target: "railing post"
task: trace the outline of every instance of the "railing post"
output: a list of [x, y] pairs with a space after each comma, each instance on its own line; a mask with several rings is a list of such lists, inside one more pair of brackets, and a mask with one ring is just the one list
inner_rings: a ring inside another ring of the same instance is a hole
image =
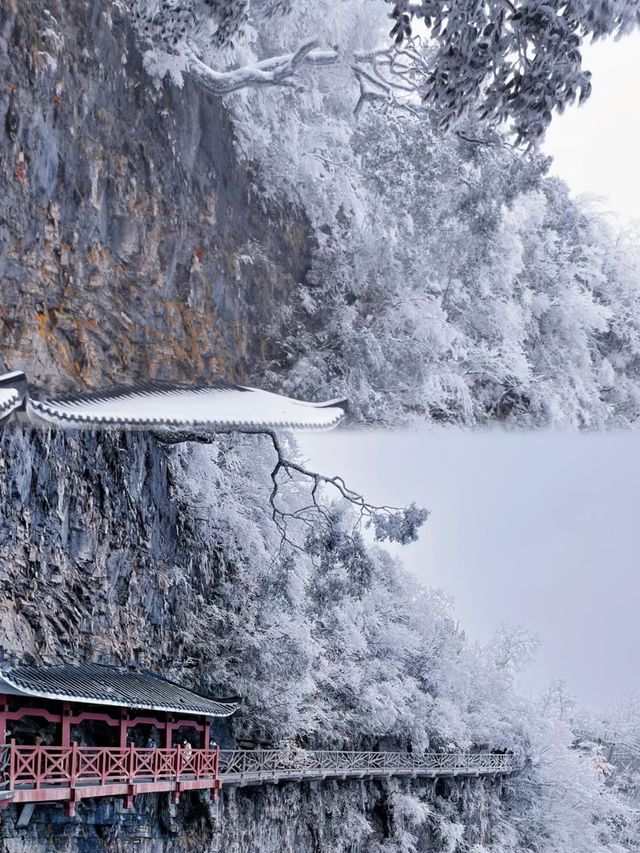
[[69, 769], [70, 787], [74, 787], [76, 785], [78, 776], [78, 744], [74, 741], [71, 745], [71, 750], [70, 757], [67, 753], [67, 760], [70, 766]]
[[35, 751], [33, 753], [33, 762], [34, 770], [36, 778], [36, 789], [39, 789], [41, 787], [42, 779], [42, 749], [39, 747], [35, 747]]
[[15, 786], [16, 766], [17, 762], [16, 746], [16, 742], [13, 737], [10, 742], [10, 753], [9, 776], [9, 784], [10, 790], [13, 790]]
[[127, 764], [128, 770], [128, 783], [133, 784], [136, 768], [136, 762], [135, 747], [132, 742], [129, 746], [129, 751]]

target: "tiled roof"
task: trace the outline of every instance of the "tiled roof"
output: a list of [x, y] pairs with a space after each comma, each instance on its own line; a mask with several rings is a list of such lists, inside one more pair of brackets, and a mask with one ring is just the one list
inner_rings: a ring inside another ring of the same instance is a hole
[[20, 371], [14, 371], [10, 373], [0, 376], [0, 422], [8, 418], [11, 413], [20, 407], [23, 403], [26, 385], [26, 376]]
[[238, 709], [238, 703], [234, 701], [218, 701], [201, 696], [162, 677], [143, 671], [97, 664], [46, 666], [17, 666], [0, 673], [0, 693], [90, 704], [123, 706], [134, 709], [164, 711], [221, 717], [230, 715]]
[[2, 407], [3, 395], [15, 402], [17, 407], [26, 399], [26, 415], [32, 422], [71, 427], [94, 426], [108, 426], [125, 428], [205, 428], [222, 431], [243, 430], [247, 431], [274, 428], [323, 430], [335, 427], [345, 415], [346, 401], [341, 399], [319, 403], [305, 402], [274, 393], [219, 381], [209, 385], [184, 386], [160, 382], [143, 383], [128, 387], [115, 387], [102, 392], [65, 396], [37, 398], [30, 396], [23, 374], [14, 373], [0, 378], [0, 416], [5, 416]]
[[22, 404], [22, 398], [17, 390], [10, 388], [4, 388], [0, 387], [0, 421], [5, 419]]

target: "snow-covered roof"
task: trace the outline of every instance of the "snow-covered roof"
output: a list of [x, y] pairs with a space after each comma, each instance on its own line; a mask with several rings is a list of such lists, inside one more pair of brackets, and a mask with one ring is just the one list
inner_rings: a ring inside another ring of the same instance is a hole
[[[281, 395], [244, 386], [220, 382], [204, 386], [187, 387], [175, 384], [152, 382], [126, 387], [118, 387], [101, 392], [56, 397], [34, 398], [24, 391], [26, 416], [30, 421], [64, 427], [103, 426], [121, 428], [205, 428], [222, 431], [241, 430], [249, 431], [270, 428], [282, 428], [298, 430], [321, 430], [334, 428], [345, 415], [346, 401], [339, 399], [318, 403], [300, 401]], [[0, 392], [19, 394], [19, 389], [2, 386], [0, 376]], [[18, 396], [17, 405], [21, 404], [23, 397]]]
[[10, 695], [79, 703], [116, 706], [142, 710], [162, 711], [222, 717], [232, 715], [238, 708], [237, 701], [220, 701], [201, 696], [164, 678], [145, 671], [95, 664], [44, 666], [18, 666], [0, 674], [0, 692]]
[[16, 389], [0, 387], [0, 422], [9, 417], [22, 403], [22, 396]]
[[17, 409], [21, 406], [24, 398], [26, 379], [25, 375], [20, 371], [13, 371], [13, 372], [0, 376], [0, 422], [6, 419]]

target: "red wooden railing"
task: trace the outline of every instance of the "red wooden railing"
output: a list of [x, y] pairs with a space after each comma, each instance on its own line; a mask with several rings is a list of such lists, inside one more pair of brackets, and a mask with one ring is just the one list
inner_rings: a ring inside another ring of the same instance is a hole
[[118, 748], [73, 746], [68, 747], [20, 746], [12, 744], [6, 751], [9, 757], [5, 760], [4, 777], [5, 787], [12, 791], [21, 788], [39, 789], [56, 786], [74, 787], [78, 785], [108, 785], [116, 783], [137, 784], [147, 782], [190, 780], [204, 780], [213, 782], [218, 779], [219, 750], [173, 748], [169, 749], [128, 747]]

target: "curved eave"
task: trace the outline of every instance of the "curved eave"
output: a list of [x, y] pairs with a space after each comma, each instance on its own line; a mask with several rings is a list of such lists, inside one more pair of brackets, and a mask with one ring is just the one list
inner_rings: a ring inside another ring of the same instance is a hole
[[23, 400], [22, 394], [16, 389], [4, 389], [0, 388], [0, 422], [2, 422], [9, 418], [22, 404]]
[[333, 401], [321, 404], [306, 404], [311, 408], [326, 410], [332, 408], [336, 409], [329, 418], [319, 420], [314, 418], [295, 420], [265, 419], [200, 419], [153, 417], [125, 417], [103, 415], [99, 416], [69, 411], [46, 401], [31, 400], [27, 400], [27, 410], [30, 420], [64, 428], [101, 427], [120, 429], [208, 429], [220, 432], [244, 431], [253, 432], [266, 429], [279, 429], [319, 431], [331, 430], [337, 426], [344, 416], [345, 412], [339, 405], [342, 401]]
[[199, 716], [226, 717], [230, 716], [237, 711], [240, 706], [236, 703], [214, 703], [216, 707], [208, 709], [203, 708], [145, 704], [141, 705], [126, 702], [122, 699], [116, 700], [66, 693], [49, 692], [30, 689], [12, 681], [8, 674], [4, 673], [0, 677], [0, 693], [7, 684], [11, 690], [4, 690], [7, 694], [27, 698], [35, 698], [56, 701], [115, 707], [126, 707], [134, 710], [176, 713], [181, 715], [192, 714]]

